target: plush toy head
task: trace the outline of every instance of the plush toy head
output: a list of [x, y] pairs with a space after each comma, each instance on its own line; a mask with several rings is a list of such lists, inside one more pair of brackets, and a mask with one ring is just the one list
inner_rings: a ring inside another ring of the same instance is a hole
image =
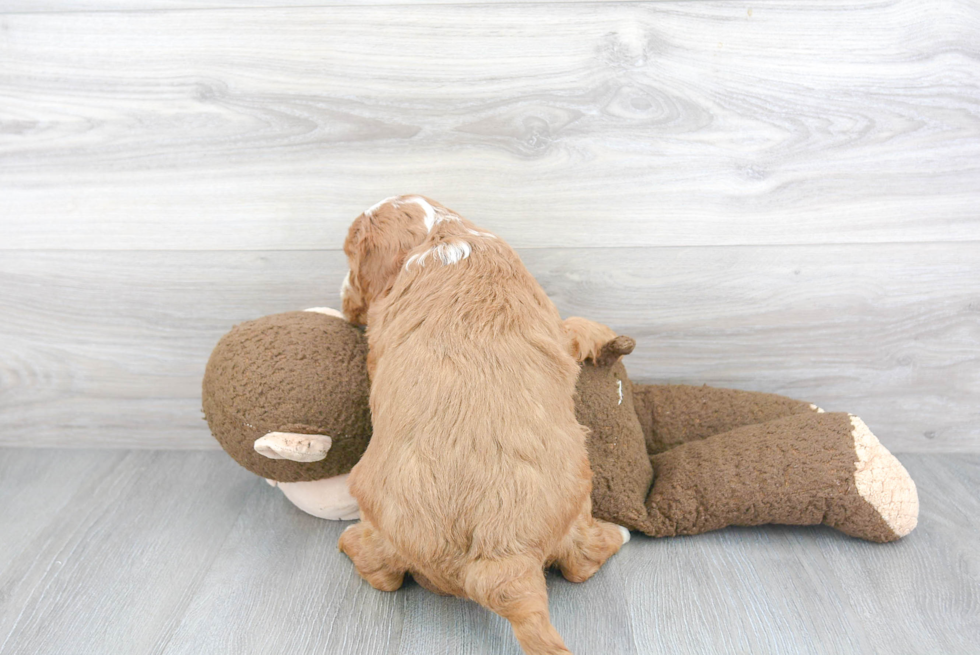
[[237, 325], [219, 341], [208, 362], [203, 383], [203, 407], [210, 429], [227, 453], [248, 470], [272, 481], [294, 482], [318, 480], [347, 473], [361, 457], [371, 436], [369, 385], [366, 369], [367, 343], [361, 331], [342, 318], [319, 311], [280, 313]]

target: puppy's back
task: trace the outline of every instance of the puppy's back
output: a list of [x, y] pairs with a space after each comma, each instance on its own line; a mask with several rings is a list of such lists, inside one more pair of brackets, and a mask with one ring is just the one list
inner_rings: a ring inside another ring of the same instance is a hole
[[[374, 437], [351, 479], [352, 490], [365, 511], [410, 563], [439, 577], [468, 560], [500, 557], [517, 548], [533, 553], [549, 553], [581, 508], [581, 499], [588, 494], [589, 474], [583, 429], [574, 418], [573, 397], [577, 366], [563, 346], [559, 313], [509, 245], [465, 222], [436, 226], [425, 243], [415, 250], [388, 296], [374, 308], [368, 334], [372, 349], [379, 353], [371, 394]], [[449, 262], [439, 258], [439, 249], [461, 248], [467, 255]]]

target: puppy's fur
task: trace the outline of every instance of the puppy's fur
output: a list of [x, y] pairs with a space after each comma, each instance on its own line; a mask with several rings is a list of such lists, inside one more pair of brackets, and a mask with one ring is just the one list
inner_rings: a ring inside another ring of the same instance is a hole
[[569, 653], [549, 620], [543, 567], [555, 563], [569, 580], [584, 581], [629, 538], [616, 526], [592, 518], [590, 497], [591, 475], [585, 445], [585, 430], [574, 418], [573, 396], [578, 369], [573, 352], [582, 360], [615, 335], [606, 327], [576, 318], [563, 325], [556, 308], [507, 244], [437, 203], [419, 196], [403, 196], [380, 203], [354, 220], [344, 246], [351, 268], [343, 290], [343, 310], [350, 320], [367, 324], [373, 436], [363, 457], [350, 473], [350, 490], [360, 505], [362, 521], [344, 532], [339, 545], [367, 581], [382, 591], [399, 588], [407, 571], [430, 590], [470, 598], [508, 619], [526, 654]]

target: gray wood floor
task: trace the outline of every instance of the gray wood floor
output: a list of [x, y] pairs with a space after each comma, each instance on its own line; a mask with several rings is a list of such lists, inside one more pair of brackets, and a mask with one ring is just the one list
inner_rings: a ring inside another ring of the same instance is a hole
[[[315, 519], [297, 511], [276, 491], [217, 452], [5, 449], [0, 455], [0, 654], [188, 653], [475, 654], [519, 653], [506, 622], [473, 604], [428, 593], [413, 583], [394, 593], [379, 593], [360, 580], [335, 544], [344, 524]], [[980, 455], [916, 455], [901, 456], [919, 487], [922, 509], [919, 527], [908, 538], [887, 546], [863, 543], [823, 528], [731, 529], [696, 537], [655, 541], [638, 535], [591, 580], [576, 586], [554, 575], [548, 579], [553, 620], [574, 653], [888, 653], [977, 653], [980, 646]]]

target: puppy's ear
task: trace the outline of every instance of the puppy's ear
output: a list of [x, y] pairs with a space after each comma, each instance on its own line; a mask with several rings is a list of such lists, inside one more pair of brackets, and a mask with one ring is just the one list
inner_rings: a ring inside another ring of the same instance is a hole
[[350, 272], [348, 293], [344, 297], [344, 313], [351, 322], [362, 324], [366, 322], [367, 308], [377, 299], [384, 297], [391, 288], [406, 260], [408, 253], [425, 239], [426, 233], [425, 225], [422, 219], [406, 211], [401, 204], [388, 203], [371, 212], [362, 214], [352, 224], [344, 245], [350, 267]]
[[363, 217], [359, 217], [351, 227], [344, 245], [344, 250], [348, 260], [349, 268], [340, 290], [343, 316], [350, 322], [357, 325], [366, 325], [366, 316], [370, 298], [366, 298], [361, 290], [360, 271], [362, 260], [361, 235], [359, 223]]
[[367, 323], [367, 311], [373, 300], [380, 295], [383, 289], [397, 273], [397, 253], [392, 250], [372, 215], [364, 212], [351, 225], [344, 246], [350, 269], [343, 283], [341, 292], [343, 313], [350, 322], [361, 325]]
[[595, 358], [595, 362], [597, 366], [610, 366], [616, 363], [622, 357], [629, 354], [634, 350], [636, 343], [633, 338], [624, 335], [620, 335], [602, 345], [599, 354]]

